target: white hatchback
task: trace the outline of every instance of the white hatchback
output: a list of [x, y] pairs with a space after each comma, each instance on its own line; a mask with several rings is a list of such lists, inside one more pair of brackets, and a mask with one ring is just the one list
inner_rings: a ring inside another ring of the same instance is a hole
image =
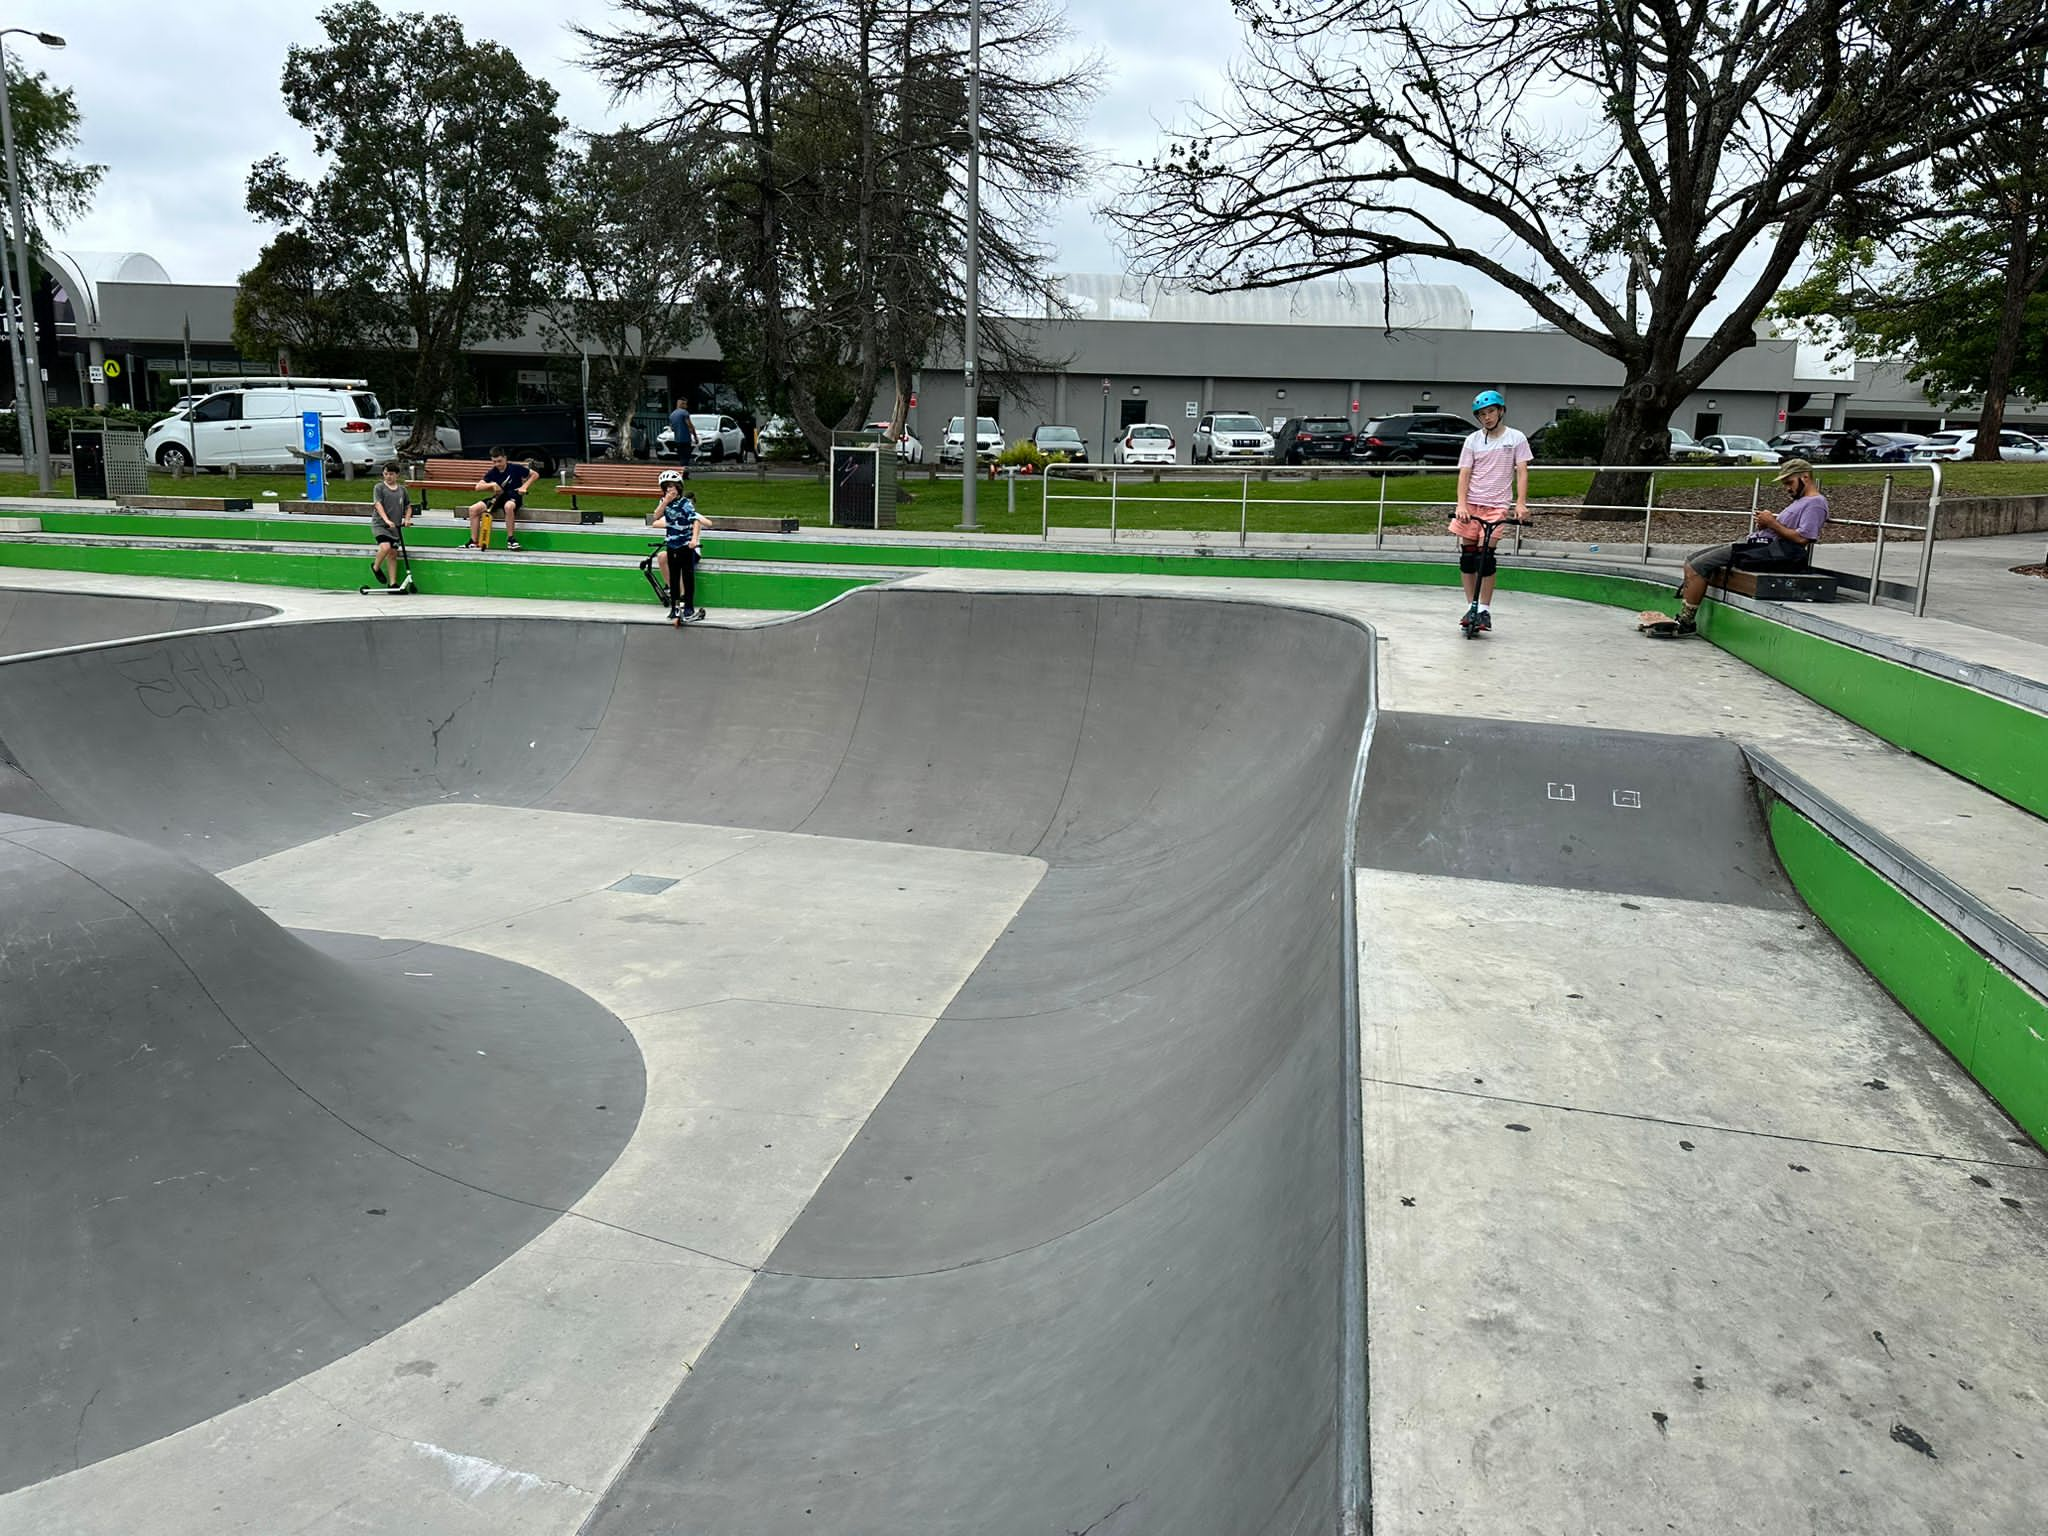
[[324, 452], [329, 469], [339, 470], [345, 463], [360, 471], [373, 471], [391, 458], [394, 445], [389, 421], [375, 395], [364, 385], [326, 388], [283, 379], [216, 390], [151, 428], [144, 441], [150, 461], [162, 468], [289, 468], [302, 464], [303, 413], [317, 410], [321, 419]]
[[1155, 423], [1138, 423], [1128, 426], [1112, 446], [1112, 462], [1120, 464], [1172, 465], [1177, 463], [1177, 448], [1172, 432], [1166, 425]]
[[[1911, 450], [1911, 459], [1918, 462], [1967, 460], [1973, 456], [1977, 435], [1974, 429], [1936, 432]], [[2003, 461], [2033, 462], [2048, 459], [2048, 444], [2016, 430], [2004, 428], [1999, 435], [1999, 458]]]

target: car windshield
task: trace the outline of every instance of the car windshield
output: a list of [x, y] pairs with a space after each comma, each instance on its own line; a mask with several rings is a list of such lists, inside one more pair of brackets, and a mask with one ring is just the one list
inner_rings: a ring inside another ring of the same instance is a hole
[[1724, 447], [1728, 448], [1752, 451], [1768, 451], [1768, 445], [1758, 438], [1745, 436], [1723, 436], [1719, 440]]
[[1129, 435], [1132, 440], [1166, 440], [1171, 438], [1170, 432], [1162, 426], [1152, 425], [1141, 425], [1131, 428]]
[[998, 424], [994, 419], [980, 416], [977, 420], [977, 432], [981, 435], [999, 435], [1000, 429]]
[[1670, 431], [1671, 441], [1677, 445], [1694, 445], [1695, 441], [1684, 429], [1673, 427]]
[[1930, 445], [1952, 446], [1963, 441], [1966, 434], [1950, 432], [1942, 432], [1931, 435], [1927, 440]]
[[1314, 431], [1348, 431], [1350, 424], [1347, 418], [1312, 418], [1304, 421], [1304, 428]]
[[1262, 423], [1256, 418], [1246, 415], [1225, 415], [1214, 418], [1213, 430], [1237, 432], [1261, 432], [1265, 430]]
[[1077, 443], [1081, 441], [1080, 435], [1076, 429], [1069, 427], [1049, 426], [1040, 428], [1036, 435], [1039, 442], [1070, 442]]

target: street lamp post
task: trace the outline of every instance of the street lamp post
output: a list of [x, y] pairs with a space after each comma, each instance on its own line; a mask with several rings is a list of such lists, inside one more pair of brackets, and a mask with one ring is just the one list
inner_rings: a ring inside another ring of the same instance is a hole
[[978, 386], [978, 271], [979, 81], [980, 0], [969, 0], [969, 71], [967, 101], [968, 139], [966, 226], [965, 316], [963, 329], [965, 412], [963, 425], [962, 492], [963, 518], [960, 528], [969, 532], [977, 529], [979, 391]]
[[[23, 423], [22, 442], [28, 452], [32, 425], [39, 490], [46, 494], [52, 490], [52, 456], [33, 309], [34, 286], [21, 195], [9, 98], [11, 86], [7, 71], [4, 46], [0, 46], [0, 139], [4, 139], [4, 148], [17, 280], [13, 287], [20, 300], [22, 347], [27, 377], [29, 416]], [[0, 39], [10, 35], [29, 35], [53, 50], [65, 47], [62, 36], [27, 28], [0, 29]]]

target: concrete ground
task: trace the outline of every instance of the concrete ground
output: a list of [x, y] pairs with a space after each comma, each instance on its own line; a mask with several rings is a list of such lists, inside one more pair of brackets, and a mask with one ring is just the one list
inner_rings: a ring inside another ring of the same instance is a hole
[[[1367, 827], [1358, 874], [1374, 1531], [2024, 1532], [2047, 1497], [2048, 1163], [1788, 895], [1765, 856], [1730, 868], [1692, 840], [1740, 813], [1700, 810], [1734, 741], [1759, 745], [2037, 934], [2048, 917], [2048, 844], [2037, 821], [1885, 745], [1713, 648], [1643, 642], [1625, 614], [1552, 599], [1504, 596], [1491, 638], [1461, 640], [1455, 596], [1427, 589], [948, 571], [915, 578], [911, 589], [1182, 594], [1300, 605], [1373, 625], [1385, 746], [1409, 722], [1411, 794], [1436, 794], [1429, 732], [1498, 725], [1444, 760], [1475, 765], [1463, 840]], [[670, 1530], [677, 1510], [722, 1511], [706, 1529], [790, 1528], [725, 1504], [689, 1460], [693, 1442], [739, 1454], [703, 1414], [746, 1383], [756, 1271], [835, 1176], [894, 1085], [936, 1059], [929, 1032], [961, 990], [991, 979], [1001, 935], [1046, 879], [1039, 859], [984, 849], [690, 824], [686, 808], [621, 803], [603, 813], [488, 804], [419, 806], [230, 867], [226, 879], [285, 925], [347, 927], [519, 961], [587, 992], [630, 1026], [648, 1063], [648, 1110], [625, 1154], [562, 1221], [477, 1282], [368, 1346], [232, 1412], [0, 1498], [0, 1532]], [[1172, 1501], [1153, 1487], [1059, 1529], [1314, 1528], [1310, 1516], [1161, 1519]], [[412, 600], [240, 589], [290, 620], [417, 612]], [[836, 1483], [817, 1529], [898, 1530], [885, 1489], [861, 1502]], [[8, 572], [8, 584], [219, 597], [218, 586]], [[1176, 1426], [1187, 1407], [1170, 1395], [1122, 1417], [1113, 1438]], [[887, 929], [921, 935], [855, 975], [844, 946]], [[924, 1292], [950, 1352], [970, 1349], [958, 1295]], [[562, 606], [434, 599], [435, 612], [565, 614]], [[1039, 1529], [984, 1512], [919, 1528]], [[919, 1473], [870, 1453], [870, 1472], [922, 1490]], [[646, 895], [609, 888], [634, 874], [679, 882]], [[803, 1359], [851, 1391], [838, 1354]], [[1070, 1096], [1090, 1075], [1066, 1071], [1041, 1091]], [[1397, 782], [1376, 750], [1365, 793]], [[1086, 953], [1087, 926], [1045, 954]], [[692, 1382], [715, 1339], [718, 1369]], [[590, 604], [611, 625], [641, 617]]]

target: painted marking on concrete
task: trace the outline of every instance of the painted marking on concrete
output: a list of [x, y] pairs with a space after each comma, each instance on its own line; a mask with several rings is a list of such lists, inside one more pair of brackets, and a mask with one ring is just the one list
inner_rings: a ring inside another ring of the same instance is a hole
[[1552, 782], [1548, 784], [1548, 798], [1553, 801], [1564, 802], [1575, 802], [1575, 786], [1570, 783], [1561, 784]]
[[1640, 809], [1642, 805], [1640, 792], [1633, 790], [1615, 790], [1613, 794], [1613, 804], [1615, 808], [1634, 809]]
[[624, 893], [653, 895], [663, 893], [678, 882], [677, 878], [658, 877], [633, 873], [615, 882], [607, 889]]
[[502, 1485], [517, 1492], [527, 1492], [553, 1488], [570, 1488], [570, 1485], [504, 1466], [484, 1458], [451, 1451], [429, 1442], [413, 1441], [413, 1448], [422, 1455], [441, 1464], [450, 1472], [456, 1493], [472, 1500]]

